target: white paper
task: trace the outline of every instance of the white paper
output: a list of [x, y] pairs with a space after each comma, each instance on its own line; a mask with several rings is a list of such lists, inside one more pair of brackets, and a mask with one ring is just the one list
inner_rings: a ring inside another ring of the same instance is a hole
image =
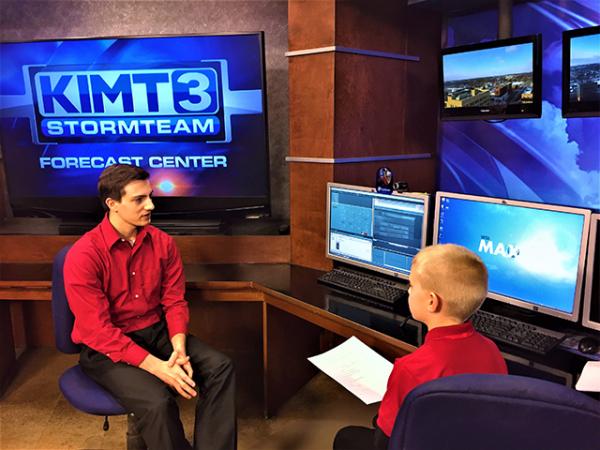
[[339, 383], [366, 404], [371, 404], [382, 400], [387, 387], [387, 382], [394, 365], [384, 358], [354, 336], [338, 346], [324, 353], [308, 358], [310, 362]]
[[600, 392], [600, 361], [588, 361], [584, 367], [580, 377], [576, 385], [576, 390], [582, 391], [595, 392]]

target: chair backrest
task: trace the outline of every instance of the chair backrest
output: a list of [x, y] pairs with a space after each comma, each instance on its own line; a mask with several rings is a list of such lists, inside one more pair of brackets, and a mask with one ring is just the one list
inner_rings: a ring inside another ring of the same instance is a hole
[[509, 375], [469, 374], [441, 378], [424, 384], [411, 391], [405, 400], [396, 419], [388, 450], [457, 450], [474, 449], [497, 450], [563, 450], [567, 449], [596, 450], [600, 447], [600, 402], [582, 393], [561, 385], [538, 379]]
[[71, 246], [69, 245], [60, 250], [56, 255], [53, 262], [52, 281], [52, 311], [56, 346], [61, 352], [71, 354], [80, 352], [80, 346], [72, 341], [71, 334], [74, 322], [74, 317], [69, 307], [65, 291], [63, 269], [66, 256]]

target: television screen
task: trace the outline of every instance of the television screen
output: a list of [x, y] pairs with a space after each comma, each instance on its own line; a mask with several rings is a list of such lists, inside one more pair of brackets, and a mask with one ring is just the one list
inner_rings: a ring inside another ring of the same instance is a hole
[[263, 34], [253, 33], [215, 35], [105, 38], [0, 43], [0, 132], [10, 199], [15, 215], [54, 215], [58, 217], [91, 213], [99, 210], [96, 191], [97, 177], [106, 166], [116, 163], [129, 163], [143, 167], [150, 172], [158, 205], [156, 212], [174, 216], [229, 211], [269, 211], [268, 151], [266, 125]]
[[600, 235], [600, 214], [593, 214], [591, 222], [586, 272], [582, 325], [588, 328], [600, 331]]
[[529, 36], [443, 49], [441, 54], [442, 82], [441, 117], [448, 120], [520, 118], [541, 116], [541, 59], [540, 54], [541, 36]]
[[429, 195], [420, 193], [380, 194], [370, 188], [328, 183], [327, 231], [327, 256], [335, 260], [370, 269], [390, 275], [408, 279], [413, 258], [426, 243], [428, 217]]
[[590, 210], [442, 192], [437, 192], [434, 225], [434, 243], [453, 243], [465, 246], [480, 256], [488, 268], [489, 276], [489, 298], [576, 322], [578, 318], [590, 217]]
[[563, 99], [562, 112], [564, 117], [600, 116], [600, 26], [567, 31], [563, 32]]

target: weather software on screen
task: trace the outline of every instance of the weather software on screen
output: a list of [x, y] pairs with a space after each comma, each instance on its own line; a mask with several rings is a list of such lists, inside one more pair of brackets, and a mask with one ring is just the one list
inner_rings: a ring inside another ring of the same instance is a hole
[[376, 269], [382, 269], [406, 275], [410, 272], [413, 257], [421, 249], [423, 238], [422, 234], [424, 215], [424, 200], [410, 197], [385, 195], [347, 189], [331, 188], [330, 195], [329, 252], [334, 257], [369, 265]]
[[584, 215], [541, 209], [444, 197], [439, 200], [438, 242], [460, 244], [472, 250], [482, 258], [489, 271], [489, 292], [513, 298], [521, 301], [566, 313], [573, 313], [578, 275], [578, 270], [584, 221]]

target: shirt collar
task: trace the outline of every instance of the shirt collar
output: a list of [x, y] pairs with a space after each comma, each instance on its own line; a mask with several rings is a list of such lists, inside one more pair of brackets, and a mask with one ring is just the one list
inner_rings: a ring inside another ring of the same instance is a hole
[[459, 339], [467, 337], [474, 333], [474, 329], [470, 321], [462, 324], [439, 327], [433, 329], [429, 331], [425, 337], [425, 342], [432, 340], [445, 339]]
[[[100, 229], [101, 231], [108, 249], [112, 248], [114, 244], [122, 239], [119, 234], [110, 222], [108, 217], [108, 213], [106, 213], [100, 225]], [[142, 242], [146, 236], [150, 236], [147, 225], [144, 227], [138, 228], [138, 232], [136, 237], [136, 241]]]

